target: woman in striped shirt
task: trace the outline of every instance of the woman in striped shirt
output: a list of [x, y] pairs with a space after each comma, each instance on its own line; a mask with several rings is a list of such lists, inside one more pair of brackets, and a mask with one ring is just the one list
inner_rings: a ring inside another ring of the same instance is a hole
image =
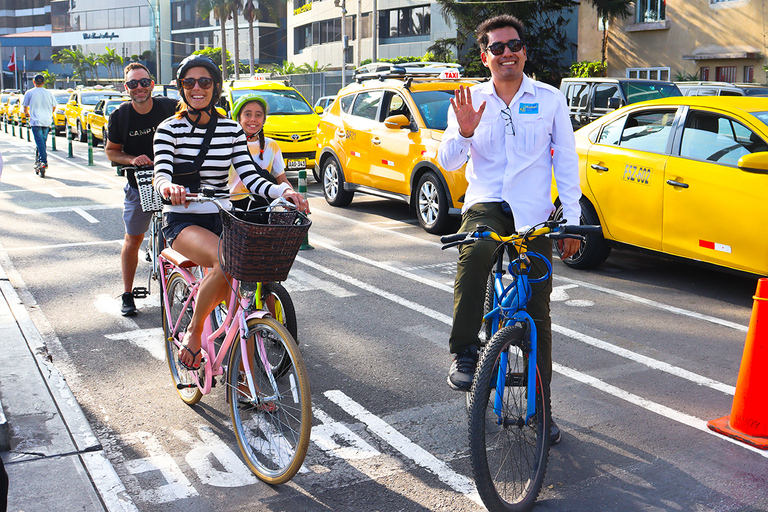
[[[199, 172], [201, 186], [213, 188], [217, 194], [228, 194], [228, 169], [233, 166], [243, 183], [252, 193], [269, 198], [285, 197], [305, 211], [306, 203], [303, 197], [284, 184], [274, 185], [260, 176], [248, 151], [245, 134], [237, 122], [220, 116], [214, 108], [221, 95], [222, 79], [219, 68], [209, 59], [193, 55], [184, 60], [179, 67], [177, 77], [181, 99], [179, 113], [158, 126], [154, 140], [154, 185], [159, 194], [173, 203], [164, 207], [164, 220], [163, 235], [171, 247], [197, 264], [212, 269], [203, 280], [198, 292], [193, 315], [184, 337], [182, 348], [179, 352], [179, 362], [185, 368], [195, 370], [202, 364], [201, 339], [205, 319], [217, 305], [226, 299], [230, 286], [218, 260], [218, 239], [221, 232], [221, 222], [217, 207], [212, 203], [190, 203], [186, 201], [187, 188], [174, 179], [174, 166], [192, 163], [199, 153], [209, 121], [216, 115], [216, 128]], [[221, 200], [222, 205], [228, 206], [228, 200]]]

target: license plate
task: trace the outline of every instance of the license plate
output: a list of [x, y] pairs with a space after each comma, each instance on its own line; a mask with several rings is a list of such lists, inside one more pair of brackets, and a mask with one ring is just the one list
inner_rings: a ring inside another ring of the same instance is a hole
[[306, 169], [307, 165], [306, 158], [302, 159], [291, 159], [287, 160], [287, 169], [291, 170], [295, 170]]

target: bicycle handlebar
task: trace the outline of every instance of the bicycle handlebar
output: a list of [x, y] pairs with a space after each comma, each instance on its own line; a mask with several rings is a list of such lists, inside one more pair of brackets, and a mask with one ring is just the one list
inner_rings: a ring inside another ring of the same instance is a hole
[[548, 238], [557, 240], [564, 239], [576, 239], [584, 242], [584, 235], [597, 234], [601, 233], [602, 229], [600, 225], [559, 225], [554, 221], [548, 221], [540, 228], [535, 230], [531, 229], [525, 231], [519, 232], [507, 237], [502, 237], [497, 234], [487, 226], [478, 226], [474, 232], [465, 232], [442, 236], [440, 240], [443, 243], [442, 250], [461, 245], [465, 245], [473, 243], [478, 240], [490, 238], [498, 242], [504, 243], [513, 242], [517, 240], [533, 238], [540, 236], [544, 236]]

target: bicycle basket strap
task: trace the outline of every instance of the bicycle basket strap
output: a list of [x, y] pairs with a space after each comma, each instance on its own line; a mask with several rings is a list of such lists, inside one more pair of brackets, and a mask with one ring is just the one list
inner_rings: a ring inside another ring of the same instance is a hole
[[139, 192], [141, 205], [143, 212], [157, 212], [162, 210], [163, 206], [160, 196], [155, 190], [152, 184], [154, 170], [151, 168], [144, 168], [135, 170], [135, 175]]

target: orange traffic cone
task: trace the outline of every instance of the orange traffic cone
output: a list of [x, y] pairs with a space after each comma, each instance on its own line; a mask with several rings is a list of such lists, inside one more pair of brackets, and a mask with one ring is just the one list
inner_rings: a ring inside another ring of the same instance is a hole
[[708, 427], [716, 432], [723, 434], [763, 450], [768, 450], [768, 388], [768, 278], [760, 278], [758, 283], [750, 322], [730, 416], [725, 417], [708, 422]]

